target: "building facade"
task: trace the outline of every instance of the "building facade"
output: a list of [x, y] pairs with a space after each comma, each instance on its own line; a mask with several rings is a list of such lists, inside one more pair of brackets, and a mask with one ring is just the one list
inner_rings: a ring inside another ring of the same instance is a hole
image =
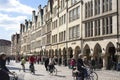
[[3, 52], [8, 55], [11, 55], [11, 41], [0, 39], [0, 53]]
[[79, 54], [81, 54], [87, 57], [87, 60], [89, 60], [93, 57], [96, 61], [97, 68], [112, 69], [113, 69], [114, 65], [110, 65], [110, 62], [116, 63], [120, 60], [119, 57], [119, 42], [120, 44], [119, 35], [120, 31], [119, 26], [119, 19], [120, 17], [118, 16], [120, 12], [119, 9], [119, 0], [48, 0], [48, 1], [47, 5], [43, 7], [43, 10], [40, 5], [38, 8], [38, 14], [36, 15], [35, 11], [33, 11], [32, 16], [32, 21], [26, 23], [21, 25], [21, 53], [26, 53], [24, 54], [30, 53], [39, 54], [43, 56], [53, 57], [57, 57], [58, 61], [64, 64], [64, 62], [69, 63], [69, 60], [74, 57], [76, 59], [77, 59]]
[[13, 34], [11, 38], [11, 48], [12, 52], [11, 50], [11, 55], [18, 55], [19, 54], [21, 49], [20, 48], [21, 45], [20, 44], [21, 40], [20, 42], [20, 34], [16, 33], [17, 34]]

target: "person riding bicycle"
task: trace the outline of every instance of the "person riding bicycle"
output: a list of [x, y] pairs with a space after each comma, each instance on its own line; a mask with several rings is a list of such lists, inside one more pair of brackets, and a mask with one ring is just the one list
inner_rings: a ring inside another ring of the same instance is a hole
[[[36, 73], [34, 71], [34, 65], [36, 58], [35, 60], [34, 55], [33, 55], [31, 56], [30, 56], [29, 60], [30, 64], [29, 69], [30, 67], [31, 72]], [[32, 68], [33, 70], [31, 70]]]
[[50, 58], [49, 63], [49, 70], [51, 74], [55, 68], [55, 66], [54, 66], [56, 63], [54, 58]]
[[1, 54], [0, 52], [0, 80], [10, 80], [9, 74], [12, 74], [13, 75], [13, 73], [11, 73], [7, 67], [6, 66], [6, 55], [3, 51]]
[[81, 78], [77, 80], [84, 80], [85, 75], [87, 75], [87, 71], [86, 71], [84, 63], [82, 59], [82, 55], [80, 54], [78, 55], [77, 64], [77, 70], [79, 71], [78, 78]]

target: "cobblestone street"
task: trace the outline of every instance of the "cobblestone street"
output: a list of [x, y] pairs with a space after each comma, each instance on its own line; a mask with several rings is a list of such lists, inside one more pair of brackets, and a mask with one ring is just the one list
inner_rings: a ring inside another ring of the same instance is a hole
[[[16, 63], [12, 62], [8, 67], [12, 70], [10, 71], [15, 71], [19, 76], [20, 78], [24, 78], [24, 80], [73, 80], [72, 74], [72, 70], [68, 69], [68, 67], [60, 66], [56, 66], [56, 67], [58, 71], [57, 75], [55, 76], [50, 75], [46, 70], [45, 71], [44, 65], [39, 64], [38, 66], [36, 63], [35, 67], [36, 73], [34, 75], [29, 72], [28, 67], [29, 69], [29, 64], [26, 64], [26, 70], [27, 68], [26, 72], [21, 71], [23, 70], [20, 71], [21, 65], [20, 67], [20, 63]], [[120, 80], [120, 72], [114, 71], [101, 70], [103, 71], [98, 70], [100, 71], [96, 71], [98, 75], [99, 79], [97, 80]]]

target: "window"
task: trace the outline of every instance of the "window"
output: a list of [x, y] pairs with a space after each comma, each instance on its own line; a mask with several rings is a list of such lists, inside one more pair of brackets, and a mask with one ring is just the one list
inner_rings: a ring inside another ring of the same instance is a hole
[[93, 21], [91, 21], [91, 36], [93, 36]]
[[95, 0], [95, 15], [100, 14], [100, 0]]
[[79, 27], [80, 29], [79, 25], [75, 25], [77, 26], [74, 26], [70, 28], [69, 29], [69, 38], [70, 40], [75, 39], [80, 37], [80, 31]]
[[100, 35], [100, 19], [98, 19], [98, 35]]
[[77, 7], [75, 8], [70, 11], [69, 12], [69, 22], [71, 22], [77, 19], [79, 19], [80, 15], [80, 7]]
[[102, 22], [102, 33], [104, 36], [105, 32], [105, 21], [103, 17]]
[[66, 32], [64, 31], [62, 32], [60, 32], [59, 35], [59, 42], [65, 41], [66, 36]]
[[87, 23], [85, 23], [85, 37], [87, 37]]
[[108, 34], [108, 16], [106, 19], [106, 34]]
[[95, 36], [97, 36], [97, 20], [95, 20]]
[[106, 11], [108, 11], [108, 0], [106, 0]]
[[69, 14], [69, 22], [73, 21], [72, 20], [72, 11], [70, 11]]
[[87, 3], [85, 3], [85, 18], [87, 18]]
[[109, 10], [112, 10], [112, 0], [109, 0]]
[[93, 16], [93, 2], [91, 0], [91, 16]]
[[112, 16], [104, 18], [102, 20], [102, 25], [103, 27], [102, 26], [103, 35], [108, 34], [112, 34], [113, 30], [112, 32]]
[[112, 32], [112, 16], [110, 16], [110, 35]]

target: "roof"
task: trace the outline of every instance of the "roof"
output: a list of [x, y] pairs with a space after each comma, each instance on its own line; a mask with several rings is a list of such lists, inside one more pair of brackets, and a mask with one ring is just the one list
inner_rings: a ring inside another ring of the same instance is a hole
[[0, 39], [0, 46], [7, 46], [11, 45], [11, 41], [2, 39]]

